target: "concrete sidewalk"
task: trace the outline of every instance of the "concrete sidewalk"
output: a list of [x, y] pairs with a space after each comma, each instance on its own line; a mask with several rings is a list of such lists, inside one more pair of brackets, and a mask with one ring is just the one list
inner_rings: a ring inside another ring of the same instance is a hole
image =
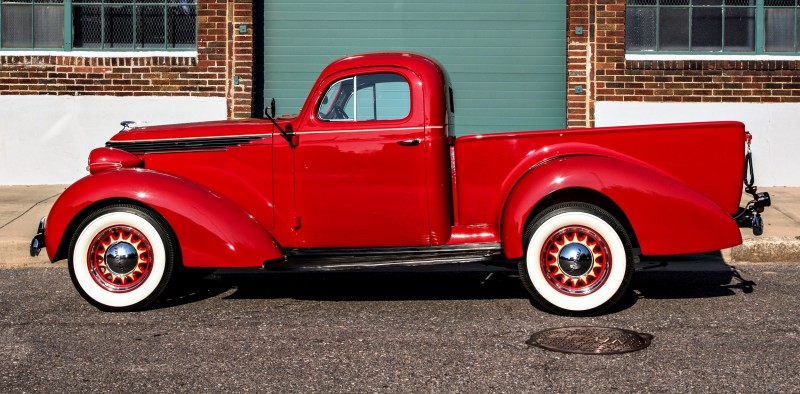
[[60, 194], [65, 190], [68, 185], [39, 185], [35, 186], [0, 186], [0, 268], [8, 266], [40, 266], [50, 264], [45, 249], [36, 257], [30, 257], [29, 250], [31, 240], [35, 234], [39, 219], [48, 215], [50, 209]]
[[[67, 185], [45, 185], [43, 186], [0, 186], [0, 267], [40, 266], [49, 265], [45, 250], [37, 257], [29, 257], [29, 245], [41, 217], [48, 215], [50, 208]], [[800, 262], [800, 188], [786, 188], [774, 187], [758, 189], [761, 191], [768, 191], [772, 198], [772, 206], [766, 209], [763, 215], [765, 224], [764, 235], [755, 238], [750, 229], [745, 228], [741, 229], [744, 240], [742, 245], [721, 252], [726, 262]], [[743, 195], [742, 206], [750, 199], [750, 195]], [[680, 241], [681, 234], [675, 234], [676, 240]]]

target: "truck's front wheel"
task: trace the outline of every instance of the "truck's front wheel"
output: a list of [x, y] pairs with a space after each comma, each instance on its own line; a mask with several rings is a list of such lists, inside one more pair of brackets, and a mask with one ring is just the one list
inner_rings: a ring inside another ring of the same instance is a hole
[[113, 205], [96, 211], [83, 221], [71, 242], [68, 261], [71, 278], [78, 292], [88, 301], [99, 309], [109, 311], [125, 311], [141, 309], [155, 300], [165, 289], [171, 277], [175, 258], [173, 247], [175, 243], [167, 225], [155, 212], [142, 207], [127, 205]]
[[524, 238], [527, 247], [525, 259], [518, 264], [523, 283], [535, 301], [546, 309], [559, 314], [569, 314], [588, 315], [600, 313], [615, 303], [627, 289], [633, 270], [632, 246], [628, 236], [618, 221], [606, 211], [593, 205], [582, 203], [562, 203], [549, 208], [536, 216], [527, 227]]

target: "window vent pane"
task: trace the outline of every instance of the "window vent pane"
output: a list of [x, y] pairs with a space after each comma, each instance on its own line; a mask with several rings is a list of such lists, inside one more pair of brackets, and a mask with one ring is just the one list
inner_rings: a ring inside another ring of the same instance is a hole
[[690, 5], [690, 0], [660, 0], [659, 3], [662, 6], [686, 6]]
[[725, 51], [730, 51], [755, 52], [755, 8], [747, 7], [745, 8], [727, 8], [725, 16]]
[[756, 6], [756, 0], [725, 0], [725, 5], [730, 6]]
[[136, 31], [136, 36], [137, 48], [165, 48], [164, 25], [164, 6], [159, 6], [147, 5], [145, 6], [137, 6]]
[[628, 50], [639, 51], [652, 51], [656, 50], [656, 36], [655, 32], [656, 20], [656, 8], [652, 7], [647, 8], [641, 7], [629, 7], [626, 12], [626, 46]]
[[667, 51], [689, 51], [689, 7], [661, 8], [659, 20], [660, 50]]
[[100, 48], [102, 43], [101, 38], [101, 7], [98, 5], [77, 5], [73, 7], [73, 47], [78, 48]]
[[722, 51], [722, 7], [708, 7], [706, 8], [694, 8], [692, 15], [692, 51]]
[[104, 10], [104, 39], [105, 43], [104, 48], [133, 48], [133, 6], [106, 6]]
[[196, 47], [196, 29], [197, 23], [196, 19], [197, 5], [183, 5], [179, 6], [171, 6], [167, 7], [167, 48], [192, 48]]
[[724, 0], [693, 0], [692, 4], [696, 6], [718, 6], [722, 5], [723, 1]]
[[770, 7], [792, 7], [796, 5], [796, 0], [765, 0], [765, 6]]
[[796, 10], [793, 8], [765, 8], [765, 50], [768, 52], [791, 52], [795, 50], [795, 14]]
[[61, 4], [49, 4], [45, 5], [36, 5], [34, 9], [34, 48], [63, 48], [64, 40], [64, 6]]
[[32, 7], [28, 4], [21, 4], [4, 2], [2, 8], [2, 47], [7, 48], [28, 48], [32, 46]]

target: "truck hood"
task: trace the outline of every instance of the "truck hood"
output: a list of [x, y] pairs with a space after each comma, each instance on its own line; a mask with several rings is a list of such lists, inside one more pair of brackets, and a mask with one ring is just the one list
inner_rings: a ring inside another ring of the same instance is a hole
[[106, 147], [119, 149], [136, 154], [155, 152], [191, 151], [227, 148], [252, 144], [272, 144], [273, 125], [268, 120], [256, 119], [232, 120], [147, 127], [139, 127], [121, 131], [113, 137], [106, 143]]
[[243, 136], [271, 135], [273, 127], [270, 121], [265, 119], [248, 119], [244, 120], [228, 120], [168, 125], [139, 127], [121, 131], [110, 139], [110, 143], [127, 142], [162, 141], [192, 139], [207, 139]]

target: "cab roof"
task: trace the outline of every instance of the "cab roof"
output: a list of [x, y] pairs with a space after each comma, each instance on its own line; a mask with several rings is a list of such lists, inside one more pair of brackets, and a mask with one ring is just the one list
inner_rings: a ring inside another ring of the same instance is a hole
[[443, 78], [446, 79], [446, 72], [442, 66], [434, 59], [428, 56], [416, 53], [408, 52], [372, 52], [350, 55], [336, 60], [327, 66], [321, 74], [322, 77], [342, 71], [366, 67], [397, 66], [412, 70], [424, 80], [431, 80]]

